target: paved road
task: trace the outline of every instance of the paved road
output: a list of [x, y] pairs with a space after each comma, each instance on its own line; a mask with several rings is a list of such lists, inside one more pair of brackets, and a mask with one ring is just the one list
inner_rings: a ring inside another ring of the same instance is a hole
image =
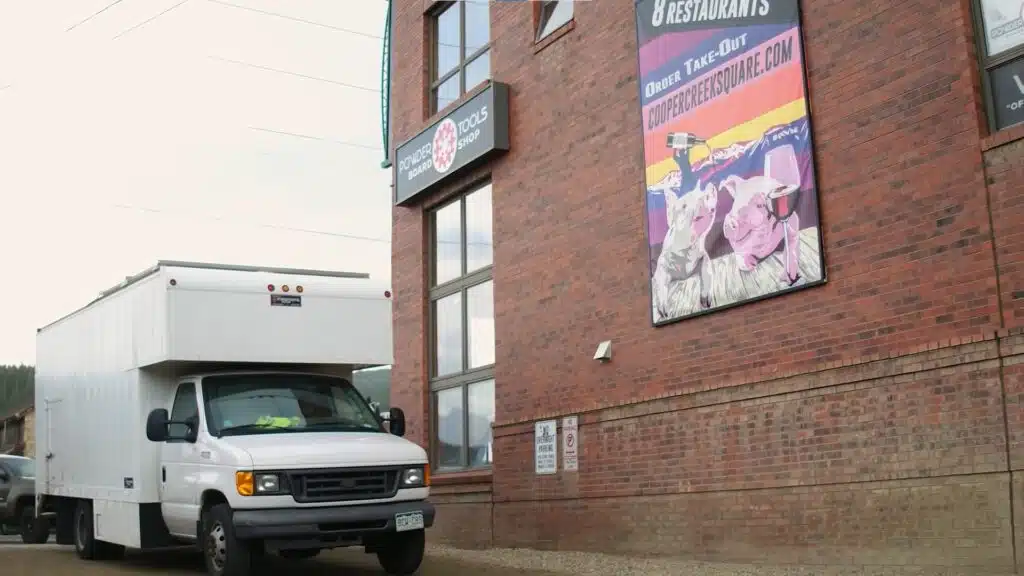
[[[928, 569], [910, 567], [788, 566], [721, 564], [696, 562], [679, 559], [649, 559], [616, 557], [599, 554], [511, 550], [464, 551], [433, 545], [417, 576], [646, 576], [982, 576], [997, 576], [990, 571], [975, 572], [969, 569], [935, 567]], [[16, 538], [12, 544], [0, 542], [0, 573], [4, 576], [75, 576], [135, 575], [140, 576], [205, 576], [202, 558], [195, 552], [130, 553], [125, 560], [117, 562], [87, 562], [79, 560], [71, 547], [52, 545], [24, 545]], [[292, 562], [270, 555], [255, 574], [273, 576], [300, 574], [304, 576], [378, 576], [383, 574], [374, 556], [364, 554], [360, 548], [328, 552], [313, 560]]]
[[[201, 556], [191, 552], [130, 553], [125, 560], [117, 562], [85, 562], [77, 558], [72, 548], [52, 545], [32, 546], [13, 544], [0, 544], [0, 570], [5, 576], [24, 575], [70, 576], [79, 574], [83, 576], [136, 575], [201, 576], [205, 573]], [[376, 557], [355, 549], [334, 551], [308, 561], [288, 561], [270, 555], [262, 570], [265, 575], [301, 573], [305, 576], [379, 576], [384, 574], [377, 563]], [[430, 557], [424, 563], [419, 573], [422, 576], [450, 576], [460, 574], [487, 576], [556, 576], [550, 571], [525, 571], [521, 569], [474, 563], [452, 558]]]

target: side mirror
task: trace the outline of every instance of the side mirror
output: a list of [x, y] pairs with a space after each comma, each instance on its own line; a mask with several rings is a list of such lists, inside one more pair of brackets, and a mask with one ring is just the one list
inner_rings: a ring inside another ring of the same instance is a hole
[[388, 415], [389, 429], [392, 434], [400, 437], [404, 436], [406, 431], [406, 425], [404, 411], [396, 407], [391, 407]]
[[6, 483], [9, 479], [9, 477], [6, 471], [4, 471], [0, 470], [0, 482], [2, 482]]
[[160, 408], [152, 410], [147, 417], [146, 429], [147, 439], [154, 442], [165, 442], [168, 438], [168, 410]]

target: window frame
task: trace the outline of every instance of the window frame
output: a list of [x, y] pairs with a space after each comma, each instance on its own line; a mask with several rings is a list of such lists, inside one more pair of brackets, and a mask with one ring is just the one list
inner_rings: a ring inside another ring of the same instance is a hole
[[[495, 363], [473, 368], [469, 368], [470, 345], [468, 291], [487, 282], [493, 283], [493, 182], [489, 179], [482, 179], [474, 182], [454, 196], [428, 210], [428, 327], [429, 435], [430, 457], [433, 463], [432, 468], [438, 473], [467, 472], [493, 469], [493, 462], [485, 465], [472, 466], [469, 459], [470, 429], [469, 388], [475, 384], [494, 380], [496, 390]], [[489, 216], [492, 222], [492, 263], [467, 273], [468, 260], [467, 252], [467, 198], [487, 188], [491, 189], [491, 210]], [[455, 294], [461, 294], [461, 336], [462, 359], [460, 371], [437, 376], [438, 326], [436, 308], [438, 300]], [[461, 389], [462, 409], [462, 440], [459, 466], [441, 466], [440, 461], [440, 445], [438, 433], [437, 393], [456, 388]], [[454, 204], [460, 204], [460, 275], [440, 284], [436, 283], [437, 259], [437, 213]]]
[[[195, 433], [198, 433], [199, 422], [201, 408], [198, 395], [198, 387], [196, 382], [192, 380], [188, 380], [179, 383], [176, 389], [171, 405], [171, 409], [168, 417], [173, 422], [175, 418], [175, 409], [177, 406], [179, 397], [184, 389], [191, 387], [191, 393], [192, 401], [196, 407], [195, 422], [193, 426], [196, 428]], [[183, 438], [174, 438], [168, 437], [165, 442], [168, 443], [184, 443], [189, 441]]]
[[[572, 23], [575, 19], [575, 0], [543, 0], [538, 3], [536, 14], [534, 34], [534, 43], [541, 43], [546, 39], [555, 35], [561, 30]], [[557, 3], [566, 2], [571, 6], [572, 13], [569, 19], [550, 31], [547, 34], [541, 35], [547, 23], [546, 17], [550, 18], [551, 14], [546, 12], [550, 5], [552, 13]]]
[[[465, 72], [468, 65], [474, 62], [486, 52], [490, 51], [493, 42], [490, 25], [488, 28], [488, 36], [486, 44], [468, 56], [465, 54], [466, 38], [466, 7], [467, 1], [479, 2], [486, 5], [488, 9], [488, 18], [490, 18], [490, 2], [485, 0], [457, 0], [441, 2], [438, 7], [429, 14], [430, 32], [430, 51], [428, 91], [429, 109], [431, 116], [445, 109], [438, 106], [438, 89], [455, 75], [459, 75], [459, 94], [455, 101], [466, 95], [473, 87], [466, 86]], [[441, 15], [453, 8], [458, 10], [460, 27], [458, 51], [459, 59], [457, 65], [443, 75], [438, 75], [440, 39], [439, 27]], [[488, 72], [488, 79], [492, 74]], [[487, 68], [490, 70], [490, 61]], [[491, 58], [489, 53], [486, 58]]]
[[981, 83], [982, 98], [986, 116], [986, 124], [990, 135], [1016, 127], [1024, 126], [1024, 122], [1013, 124], [1000, 128], [997, 124], [995, 103], [991, 80], [992, 70], [1016, 60], [1024, 59], [1024, 42], [1015, 47], [994, 56], [988, 56], [988, 33], [985, 25], [983, 9], [984, 0], [971, 0], [970, 4], [975, 35], [975, 46]]

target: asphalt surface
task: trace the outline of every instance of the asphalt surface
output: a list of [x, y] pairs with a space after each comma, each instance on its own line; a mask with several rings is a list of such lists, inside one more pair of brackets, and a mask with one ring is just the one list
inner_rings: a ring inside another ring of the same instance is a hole
[[[708, 563], [674, 559], [630, 558], [588, 553], [498, 549], [469, 551], [434, 545], [428, 548], [428, 556], [418, 572], [420, 576], [752, 576], [997, 576], [994, 572], [951, 567], [931, 567], [782, 566]], [[52, 544], [23, 545], [18, 537], [0, 536], [0, 575], [87, 576], [138, 575], [203, 576], [205, 572], [201, 556], [190, 549], [147, 553], [130, 552], [124, 560], [112, 562], [87, 562], [79, 559], [71, 547]], [[263, 574], [270, 576], [298, 574], [305, 576], [376, 576], [383, 575], [374, 555], [367, 555], [359, 548], [329, 551], [312, 560], [288, 561], [269, 554], [252, 576]]]
[[[123, 561], [109, 562], [88, 562], [80, 560], [71, 547], [52, 545], [22, 545], [19, 538], [0, 537], [0, 572], [4, 575], [29, 575], [66, 576], [146, 575], [202, 576], [205, 572], [202, 557], [193, 551], [167, 551], [148, 553], [130, 553]], [[328, 551], [315, 559], [300, 561], [289, 561], [269, 554], [258, 573], [273, 575], [301, 573], [305, 576], [379, 576], [385, 574], [380, 568], [374, 555], [365, 554], [361, 549]], [[556, 576], [557, 573], [546, 571], [525, 571], [520, 569], [464, 561], [457, 558], [427, 557], [419, 572], [420, 576], [452, 576], [461, 574], [488, 576]]]

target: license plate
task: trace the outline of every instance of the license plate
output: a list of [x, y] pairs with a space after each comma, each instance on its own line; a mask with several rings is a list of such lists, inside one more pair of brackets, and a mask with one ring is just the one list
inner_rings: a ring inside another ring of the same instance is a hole
[[399, 532], [424, 529], [424, 521], [422, 512], [411, 512], [407, 513], [395, 514], [396, 531]]

